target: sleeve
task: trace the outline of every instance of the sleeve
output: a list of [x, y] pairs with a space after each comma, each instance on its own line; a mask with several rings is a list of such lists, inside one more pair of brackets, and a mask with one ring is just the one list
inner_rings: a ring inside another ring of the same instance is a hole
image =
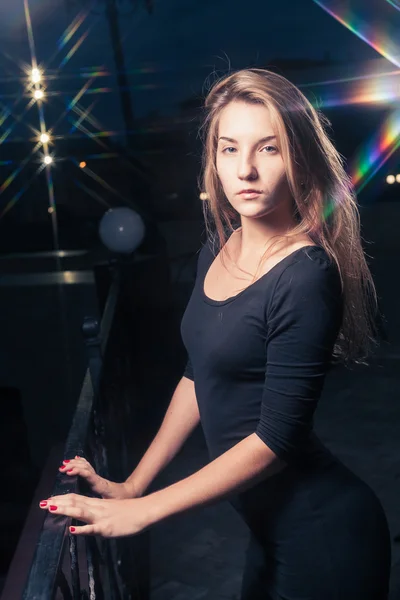
[[304, 259], [289, 265], [281, 275], [277, 283], [270, 303], [267, 309], [266, 367], [260, 419], [256, 431], [261, 440], [280, 458], [288, 463], [295, 459], [307, 441], [312, 427], [313, 417], [316, 407], [330, 363], [332, 352], [342, 321], [342, 298], [340, 277], [336, 265], [327, 258], [304, 255]]
[[183, 373], [183, 376], [186, 377], [191, 380], [194, 381], [194, 377], [192, 363], [191, 365], [190, 357], [187, 361], [185, 369]]
[[[198, 250], [198, 255], [196, 263], [196, 267], [195, 278], [196, 280], [203, 266], [203, 262], [205, 259], [205, 253], [208, 251], [207, 244], [203, 244], [199, 251]], [[192, 363], [189, 356], [182, 376], [186, 377], [194, 382], [194, 376]]]

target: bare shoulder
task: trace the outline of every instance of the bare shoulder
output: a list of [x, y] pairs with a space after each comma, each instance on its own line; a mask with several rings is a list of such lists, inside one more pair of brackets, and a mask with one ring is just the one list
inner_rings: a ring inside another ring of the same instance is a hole
[[298, 237], [286, 241], [286, 242], [279, 244], [274, 248], [272, 250], [271, 257], [274, 263], [278, 262], [295, 253], [302, 248], [313, 246], [318, 246], [311, 239], [306, 236]]
[[291, 254], [291, 253], [296, 251], [303, 247], [310, 246], [314, 246], [318, 245], [316, 244], [307, 236], [300, 236], [295, 238], [291, 241], [289, 243], [285, 248], [284, 250], [287, 254]]

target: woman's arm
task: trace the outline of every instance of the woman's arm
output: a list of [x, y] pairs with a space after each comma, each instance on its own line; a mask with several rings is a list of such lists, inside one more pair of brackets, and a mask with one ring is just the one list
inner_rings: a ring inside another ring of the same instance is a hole
[[146, 496], [146, 519], [147, 527], [168, 517], [186, 510], [218, 501], [228, 497], [232, 492], [236, 493], [241, 492], [254, 485], [260, 481], [279, 472], [285, 467], [286, 463], [277, 457], [254, 432], [207, 465], [192, 475], [168, 487]]
[[194, 385], [193, 381], [184, 376], [179, 382], [175, 390], [159, 430], [151, 444], [133, 472], [127, 479], [125, 483], [128, 488], [132, 488], [135, 494], [142, 495], [154, 479], [169, 463], [179, 451], [188, 437], [199, 423], [200, 419]]
[[[252, 434], [193, 475], [166, 488], [141, 498], [118, 500], [92, 498], [76, 494], [67, 494], [48, 498], [40, 503], [41, 508], [55, 514], [67, 515], [85, 524], [70, 527], [70, 531], [76, 535], [100, 535], [106, 537], [119, 537], [137, 534], [169, 516], [223, 498], [231, 491], [240, 491], [281, 469], [284, 463], [275, 456], [255, 434]], [[148, 473], [157, 471], [160, 462], [156, 456], [155, 465], [150, 463]]]

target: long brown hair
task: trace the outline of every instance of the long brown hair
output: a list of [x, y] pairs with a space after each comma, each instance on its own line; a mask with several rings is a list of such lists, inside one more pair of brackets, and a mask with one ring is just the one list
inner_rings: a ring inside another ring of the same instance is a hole
[[341, 327], [333, 352], [333, 359], [339, 363], [365, 362], [365, 358], [376, 343], [377, 296], [373, 280], [362, 247], [360, 231], [360, 218], [353, 186], [343, 166], [343, 159], [330, 140], [326, 129], [330, 124], [327, 118], [313, 106], [297, 87], [280, 75], [264, 69], [245, 69], [233, 73], [214, 83], [205, 100], [205, 118], [200, 131], [203, 135], [204, 150], [202, 175], [199, 182], [201, 189], [207, 196], [203, 203], [203, 211], [208, 239], [218, 239], [219, 248], [223, 248], [239, 217], [238, 213], [226, 199], [216, 170], [216, 154], [220, 113], [231, 101], [239, 101], [251, 104], [261, 104], [268, 108], [279, 143], [292, 196], [296, 225], [286, 237], [306, 235], [325, 250], [331, 259], [336, 262], [342, 283], [344, 313]]

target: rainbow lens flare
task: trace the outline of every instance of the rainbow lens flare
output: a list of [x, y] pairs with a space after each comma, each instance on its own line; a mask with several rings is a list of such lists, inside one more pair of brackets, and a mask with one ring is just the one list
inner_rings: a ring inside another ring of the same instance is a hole
[[358, 153], [353, 162], [350, 172], [354, 186], [356, 187], [357, 193], [361, 191], [377, 172], [400, 146], [400, 109], [397, 109], [389, 116], [380, 129]]
[[379, 11], [375, 10], [372, 4], [362, 0], [353, 0], [351, 7], [349, 0], [312, 0], [318, 5], [339, 22], [374, 49], [393, 64], [400, 68], [400, 41], [398, 33], [400, 22], [400, 17], [397, 17], [397, 13], [393, 13], [389, 3], [381, 5]]

